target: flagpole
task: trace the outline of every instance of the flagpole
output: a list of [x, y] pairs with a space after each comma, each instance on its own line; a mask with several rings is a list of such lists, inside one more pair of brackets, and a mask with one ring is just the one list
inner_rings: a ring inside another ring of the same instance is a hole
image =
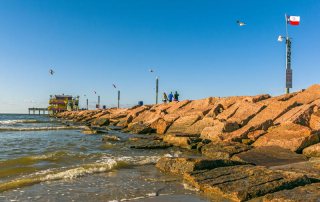
[[288, 34], [288, 21], [287, 14], [285, 14], [286, 30], [286, 92], [287, 94], [290, 93], [290, 88], [292, 88], [292, 77], [291, 60], [291, 41]]
[[285, 18], [286, 28], [286, 38], [288, 39], [289, 38], [288, 31], [288, 21], [287, 14], [285, 14]]

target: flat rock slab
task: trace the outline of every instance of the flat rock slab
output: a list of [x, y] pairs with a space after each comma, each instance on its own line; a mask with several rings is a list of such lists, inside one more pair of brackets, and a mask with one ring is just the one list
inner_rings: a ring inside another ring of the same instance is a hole
[[176, 174], [183, 174], [187, 172], [190, 172], [198, 170], [211, 169], [221, 167], [245, 164], [241, 162], [232, 161], [228, 160], [216, 160], [200, 158], [195, 158], [173, 157], [163, 157], [157, 162], [156, 167], [162, 171], [171, 173]]
[[320, 183], [313, 183], [315, 184], [304, 185], [306, 186], [297, 187], [291, 190], [285, 190], [270, 194], [267, 194], [266, 196], [256, 199], [250, 201], [252, 202], [278, 202], [282, 201], [289, 202], [313, 202], [320, 201]]
[[311, 183], [309, 179], [304, 175], [290, 172], [274, 171], [261, 166], [243, 165], [235, 166], [216, 168], [211, 170], [206, 170], [196, 171], [184, 174], [184, 178], [187, 182], [207, 194], [220, 195], [235, 201], [245, 201], [271, 193], [286, 189], [290, 189]]
[[167, 143], [165, 143], [161, 141], [156, 140], [152, 141], [148, 141], [150, 140], [146, 141], [143, 141], [138, 143], [134, 145], [131, 145], [130, 148], [137, 149], [164, 149], [168, 148], [173, 146], [172, 145]]
[[285, 165], [278, 166], [274, 166], [270, 167], [270, 169], [277, 170], [287, 171], [299, 173], [306, 175], [308, 178], [313, 179], [316, 181], [319, 181], [320, 179], [320, 158], [312, 158], [308, 161], [304, 162], [293, 163]]
[[219, 143], [210, 143], [206, 145], [204, 145], [201, 149], [202, 154], [203, 154], [208, 157], [214, 159], [230, 159], [233, 155], [250, 150], [252, 148], [251, 146], [239, 143], [234, 143], [223, 142]]
[[237, 154], [232, 157], [233, 160], [242, 161], [253, 164], [263, 166], [275, 166], [282, 165], [299, 162], [305, 162], [309, 160], [303, 155], [299, 154], [298, 154], [287, 149], [284, 149], [280, 147], [272, 146], [268, 146], [266, 147], [262, 147], [254, 148], [248, 151]]

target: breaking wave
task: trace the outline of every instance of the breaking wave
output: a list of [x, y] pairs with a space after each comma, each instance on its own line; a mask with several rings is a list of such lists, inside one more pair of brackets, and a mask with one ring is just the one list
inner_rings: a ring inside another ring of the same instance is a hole
[[[119, 157], [108, 157], [106, 156], [93, 163], [84, 164], [79, 166], [66, 168], [53, 169], [49, 169], [30, 174], [26, 176], [20, 177], [10, 181], [0, 183], [0, 192], [27, 186], [47, 181], [64, 180], [72, 179], [92, 174], [106, 172], [114, 169], [127, 167], [130, 166], [135, 166], [153, 164], [159, 160], [160, 156], [145, 156], [131, 157], [127, 156]], [[47, 158], [39, 156], [35, 158]]]
[[32, 119], [26, 119], [24, 120], [6, 120], [0, 121], [0, 125], [11, 125], [19, 123], [39, 123], [40, 121]]
[[47, 126], [45, 127], [2, 127], [0, 128], [0, 132], [3, 131], [38, 131], [55, 130], [69, 130], [82, 129], [85, 127], [81, 126], [51, 126], [47, 127]]

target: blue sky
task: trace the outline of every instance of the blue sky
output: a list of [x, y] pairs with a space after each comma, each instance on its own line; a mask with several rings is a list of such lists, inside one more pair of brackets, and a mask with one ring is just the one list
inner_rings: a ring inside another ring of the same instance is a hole
[[[62, 93], [81, 96], [87, 94], [91, 107], [95, 104], [97, 98], [93, 91], [97, 91], [101, 98], [103, 104], [115, 107], [117, 91], [111, 86], [114, 82], [121, 91], [122, 97], [121, 104], [124, 106], [136, 104], [140, 99], [147, 103], [155, 103], [155, 77], [160, 76], [160, 92], [178, 91], [183, 99], [196, 99], [213, 96], [250, 95], [265, 93], [276, 95], [284, 93], [285, 61], [285, 44], [277, 42], [277, 36], [285, 33], [284, 13], [301, 16], [301, 26], [289, 27], [289, 33], [292, 38], [293, 91], [299, 90], [319, 82], [320, 68], [320, 43], [319, 39], [320, 0], [281, 0], [277, 1], [237, 0], [109, 0], [100, 1], [60, 0], [46, 1], [34, 0], [0, 0], [0, 113], [25, 113], [30, 106], [46, 106], [50, 94]], [[248, 25], [240, 28], [235, 22], [239, 19], [245, 21]], [[47, 71], [52, 67], [56, 73], [51, 77]], [[150, 67], [154, 69], [154, 73], [149, 72]]]

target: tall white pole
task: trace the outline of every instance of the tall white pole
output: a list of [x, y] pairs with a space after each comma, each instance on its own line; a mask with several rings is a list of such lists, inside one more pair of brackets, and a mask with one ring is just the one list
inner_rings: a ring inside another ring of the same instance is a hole
[[290, 88], [292, 88], [292, 77], [291, 60], [291, 41], [288, 32], [288, 19], [286, 14], [285, 14], [286, 32], [286, 92], [287, 94], [290, 93]]

